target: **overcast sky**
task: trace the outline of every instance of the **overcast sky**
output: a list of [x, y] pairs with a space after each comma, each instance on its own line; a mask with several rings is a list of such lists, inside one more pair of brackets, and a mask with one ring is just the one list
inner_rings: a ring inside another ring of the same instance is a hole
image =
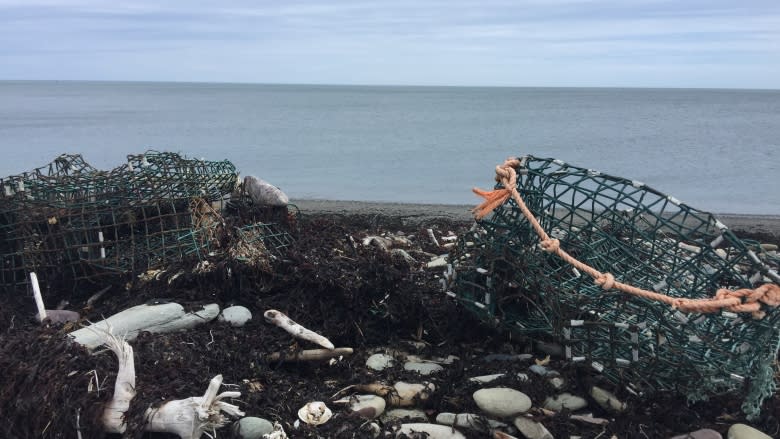
[[64, 0], [0, 0], [0, 79], [64, 79], [345, 84], [390, 84], [520, 86], [598, 86], [780, 88], [780, 0], [755, 1], [715, 0], [493, 0], [265, 1], [138, 0], [134, 1]]

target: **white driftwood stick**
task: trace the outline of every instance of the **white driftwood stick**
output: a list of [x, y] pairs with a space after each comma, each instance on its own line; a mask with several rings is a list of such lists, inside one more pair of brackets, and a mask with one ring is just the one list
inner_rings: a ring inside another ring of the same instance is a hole
[[202, 310], [187, 313], [182, 306], [176, 303], [167, 303], [154, 305], [140, 305], [120, 312], [104, 320], [87, 327], [74, 331], [69, 334], [76, 342], [92, 350], [106, 342], [103, 332], [107, 332], [110, 328], [113, 333], [120, 334], [127, 340], [134, 340], [140, 332], [145, 331], [156, 333], [172, 332], [193, 327], [199, 324], [213, 320], [219, 313], [219, 306], [215, 304], [206, 305]]
[[[183, 439], [200, 439], [204, 432], [222, 427], [229, 421], [228, 416], [239, 417], [245, 415], [237, 406], [221, 401], [225, 398], [240, 398], [240, 392], [226, 392], [216, 394], [223, 380], [222, 375], [217, 375], [210, 382], [204, 396], [170, 401], [157, 408], [147, 410], [145, 414], [146, 423], [144, 427], [144, 431], [172, 433], [178, 435]], [[127, 426], [123, 418], [135, 394], [135, 375], [133, 349], [126, 341], [118, 338], [107, 331], [98, 330], [106, 345], [117, 357], [119, 364], [113, 398], [106, 404], [102, 420], [107, 433], [125, 433]]]
[[220, 401], [225, 398], [240, 398], [241, 392], [225, 392], [216, 394], [223, 380], [222, 375], [217, 375], [211, 381], [204, 395], [200, 397], [191, 397], [186, 399], [170, 401], [155, 409], [148, 409], [146, 413], [147, 423], [145, 427], [146, 431], [178, 434], [182, 439], [200, 439], [203, 433], [222, 427], [229, 422], [229, 416], [238, 417], [245, 415], [237, 406]]
[[135, 375], [133, 351], [132, 347], [125, 341], [120, 339], [107, 331], [100, 334], [104, 337], [105, 345], [116, 355], [119, 365], [114, 390], [114, 394], [110, 402], [106, 405], [103, 415], [103, 423], [108, 433], [124, 433], [126, 429], [126, 424], [123, 420], [123, 417], [129, 408], [130, 402], [135, 395]]
[[289, 355], [277, 352], [271, 354], [267, 356], [268, 361], [277, 361], [281, 360], [290, 362], [297, 361], [311, 361], [328, 360], [332, 358], [337, 358], [341, 356], [351, 355], [353, 352], [353, 348], [336, 348], [332, 349], [323, 349], [305, 350]]
[[333, 349], [336, 347], [326, 338], [302, 326], [291, 319], [283, 313], [277, 310], [272, 310], [265, 311], [264, 316], [266, 321], [275, 325], [283, 329], [295, 337], [315, 343], [328, 349]]
[[30, 276], [31, 284], [33, 291], [34, 300], [35, 300], [38, 311], [38, 320], [42, 322], [47, 316], [44, 303], [42, 297], [38, 280], [36, 273], [30, 271]]

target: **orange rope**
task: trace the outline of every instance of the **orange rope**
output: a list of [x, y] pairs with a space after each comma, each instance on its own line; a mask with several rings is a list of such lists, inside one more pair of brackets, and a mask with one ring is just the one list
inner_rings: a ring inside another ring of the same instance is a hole
[[762, 319], [765, 314], [761, 309], [761, 303], [774, 307], [780, 306], [780, 286], [770, 283], [764, 284], [754, 289], [740, 289], [736, 290], [718, 289], [714, 298], [702, 299], [675, 298], [656, 292], [643, 289], [616, 281], [612, 273], [603, 273], [571, 256], [565, 250], [561, 249], [559, 240], [551, 239], [528, 208], [517, 190], [516, 183], [517, 175], [515, 169], [521, 164], [518, 158], [509, 158], [503, 164], [496, 167], [496, 180], [502, 184], [504, 188], [491, 191], [484, 191], [474, 188], [474, 192], [486, 200], [472, 210], [476, 218], [481, 219], [510, 198], [514, 200], [539, 237], [541, 246], [544, 251], [555, 254], [568, 263], [593, 278], [595, 284], [600, 286], [605, 290], [615, 289], [629, 294], [664, 303], [686, 312], [712, 313], [724, 309], [734, 312], [750, 312], [755, 319]]

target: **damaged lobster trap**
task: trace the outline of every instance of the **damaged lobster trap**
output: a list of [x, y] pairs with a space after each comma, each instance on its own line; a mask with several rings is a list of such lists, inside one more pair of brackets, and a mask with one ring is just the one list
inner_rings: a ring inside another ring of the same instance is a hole
[[[742, 312], [739, 305], [723, 310], [708, 299], [727, 290], [777, 292], [778, 272], [767, 265], [757, 243], [741, 240], [712, 215], [690, 207], [639, 182], [576, 167], [557, 160], [527, 156], [512, 162], [511, 180], [507, 168], [497, 170], [499, 183], [493, 193], [474, 191], [487, 198], [483, 214], [493, 210], [461, 238], [451, 257], [449, 292], [484, 321], [522, 334], [550, 336], [562, 344], [568, 361], [588, 365], [613, 382], [623, 384], [633, 392], [678, 391], [695, 401], [717, 393], [736, 391], [744, 396], [743, 410], [750, 416], [759, 414], [761, 402], [775, 390], [772, 367], [780, 345], [780, 314], [773, 299], [750, 296], [752, 315]], [[637, 295], [618, 290], [618, 284], [631, 286], [648, 294]], [[572, 264], [559, 254], [559, 249], [582, 265]], [[525, 206], [541, 230], [522, 212]], [[517, 203], [510, 186], [520, 198]], [[698, 305], [704, 312], [692, 311]]]
[[48, 165], [20, 175], [0, 179], [0, 252], [2, 259], [0, 270], [0, 284], [9, 289], [27, 286], [29, 272], [35, 272], [48, 285], [64, 286], [82, 280], [97, 281], [104, 277], [129, 275], [161, 266], [188, 256], [202, 257], [218, 242], [217, 235], [222, 224], [217, 210], [236, 185], [238, 172], [230, 161], [209, 161], [186, 158], [174, 153], [150, 151], [144, 154], [128, 156], [127, 163], [107, 172], [92, 167], [79, 155], [62, 155]]

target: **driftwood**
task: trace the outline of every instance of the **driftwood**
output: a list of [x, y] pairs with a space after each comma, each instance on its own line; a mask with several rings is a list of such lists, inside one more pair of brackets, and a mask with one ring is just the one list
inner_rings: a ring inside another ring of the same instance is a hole
[[328, 360], [332, 358], [337, 358], [343, 356], [350, 355], [354, 352], [352, 348], [335, 348], [333, 349], [323, 349], [305, 350], [290, 354], [280, 353], [278, 352], [272, 353], [266, 357], [268, 361], [278, 361], [280, 360], [289, 362], [300, 361], [315, 361]]
[[193, 327], [199, 324], [213, 320], [219, 313], [219, 306], [215, 304], [206, 305], [200, 311], [186, 312], [182, 306], [176, 303], [165, 303], [153, 305], [140, 305], [120, 312], [104, 320], [78, 330], [74, 331], [69, 334], [75, 341], [89, 349], [93, 349], [105, 343], [105, 337], [104, 333], [110, 331], [115, 334], [120, 334], [126, 340], [134, 340], [140, 332], [147, 331], [153, 333], [159, 333], [172, 332]]
[[280, 311], [271, 309], [265, 312], [264, 317], [266, 321], [275, 325], [283, 329], [295, 337], [304, 340], [310, 341], [328, 349], [334, 349], [335, 347], [327, 338], [302, 326], [291, 319]]
[[[183, 439], [199, 439], [203, 433], [224, 426], [229, 420], [229, 416], [237, 417], [245, 415], [237, 406], [221, 401], [222, 399], [240, 397], [240, 392], [225, 392], [217, 394], [223, 378], [218, 374], [211, 381], [204, 395], [196, 397], [170, 401], [157, 408], [147, 409], [145, 417], [144, 431], [170, 433], [178, 435]], [[135, 394], [135, 372], [132, 346], [108, 332], [102, 332], [105, 344], [117, 357], [119, 364], [113, 397], [106, 407], [103, 414], [103, 424], [108, 433], [125, 433], [127, 426], [123, 419]]]

